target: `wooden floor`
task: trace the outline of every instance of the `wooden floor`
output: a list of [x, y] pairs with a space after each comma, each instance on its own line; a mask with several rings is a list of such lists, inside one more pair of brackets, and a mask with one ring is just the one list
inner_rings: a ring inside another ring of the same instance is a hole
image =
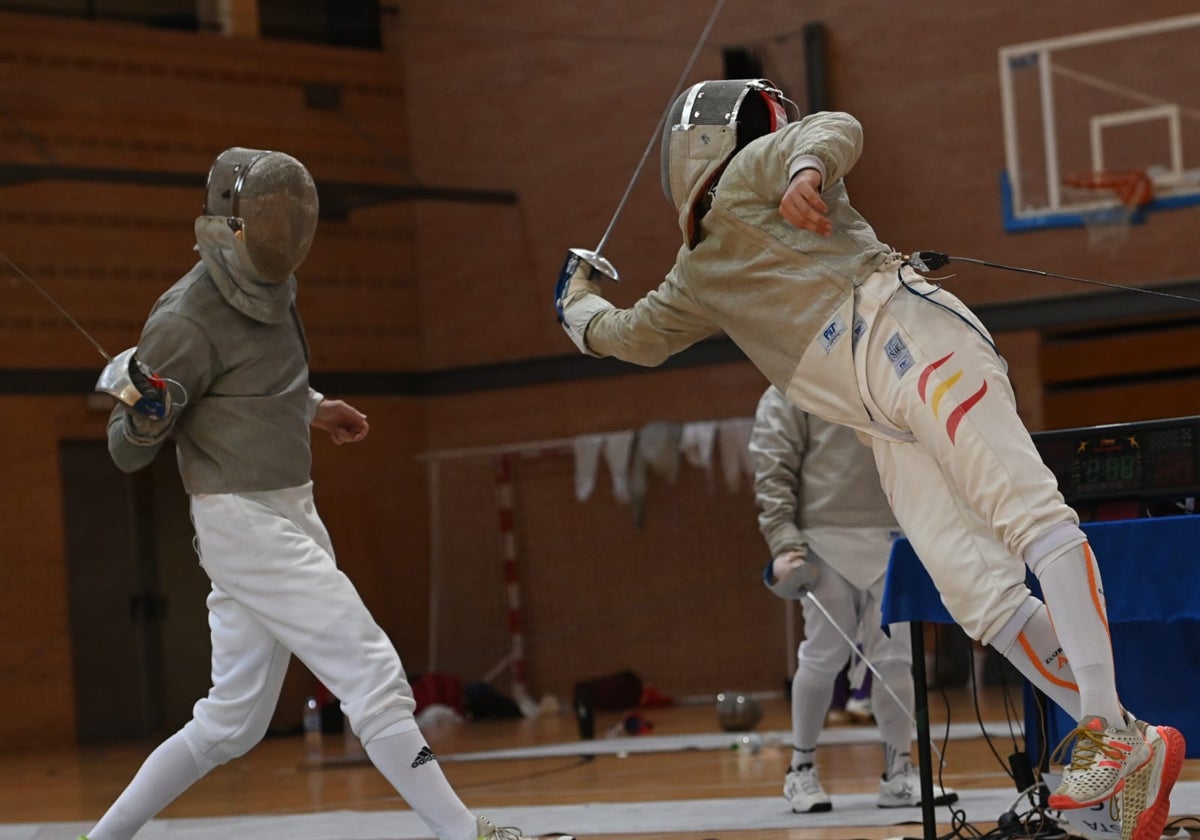
[[[507, 806], [772, 796], [780, 794], [790, 750], [768, 746], [754, 756], [731, 749], [598, 756], [589, 761], [576, 757], [443, 762], [443, 769], [460, 796], [476, 814]], [[306, 768], [300, 736], [268, 738], [248, 755], [209, 774], [161, 814], [166, 818], [299, 813], [340, 810], [408, 809], [375, 768], [361, 762], [319, 769]], [[0, 754], [3, 823], [83, 821], [96, 819], [120, 792], [154, 744], [125, 744]], [[437, 728], [426, 734], [439, 755], [579, 740], [574, 718], [566, 713], [532, 720], [476, 722]], [[882, 762], [881, 748], [873, 744], [822, 747], [818, 759], [825, 788], [833, 795], [875, 791]], [[951, 741], [945, 750], [944, 784], [958, 789], [1011, 787], [1006, 771], [984, 738]], [[921, 833], [919, 824], [903, 831], [896, 826], [805, 829], [800, 815], [795, 830], [722, 832], [720, 836], [747, 840], [780, 835], [807, 840], [873, 839]], [[653, 735], [720, 732], [711, 705], [689, 705], [642, 712], [654, 724]], [[949, 713], [954, 724], [976, 721], [974, 702], [966, 689], [930, 693], [930, 715], [934, 735]], [[764, 717], [757, 731], [789, 729], [789, 710], [783, 698], [763, 701]], [[987, 721], [1006, 721], [1005, 701], [999, 688], [988, 688], [979, 697], [980, 716]], [[712, 835], [681, 833], [668, 835], [587, 835], [592, 838], [668, 837], [684, 840]], [[619, 721], [620, 715], [602, 712], [597, 721], [598, 736]], [[1013, 739], [992, 739], [995, 752], [1005, 757], [1015, 750]], [[1180, 779], [1200, 779], [1200, 761], [1187, 761]], [[343, 749], [340, 736], [326, 736], [326, 754], [335, 756]]]

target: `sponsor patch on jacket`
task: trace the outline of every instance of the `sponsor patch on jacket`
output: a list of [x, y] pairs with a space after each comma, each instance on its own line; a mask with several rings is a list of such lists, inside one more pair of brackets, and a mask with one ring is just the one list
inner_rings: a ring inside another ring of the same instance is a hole
[[819, 340], [824, 353], [828, 354], [836, 343], [847, 331], [847, 325], [844, 319], [838, 314], [825, 326], [820, 335]]
[[902, 378], [908, 370], [914, 366], [914, 361], [909, 350], [897, 332], [887, 341], [884, 349], [887, 356], [897, 374], [897, 378]]
[[852, 345], [857, 346], [858, 341], [864, 333], [866, 328], [866, 323], [864, 318], [856, 312], [853, 319], [852, 338]]

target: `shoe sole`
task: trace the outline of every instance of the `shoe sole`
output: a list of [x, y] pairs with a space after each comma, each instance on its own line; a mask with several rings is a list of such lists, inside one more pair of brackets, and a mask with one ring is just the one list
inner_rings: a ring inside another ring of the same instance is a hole
[[794, 807], [792, 809], [793, 813], [799, 814], [831, 812], [832, 808], [832, 803], [818, 803], [805, 810], [800, 810]]
[[[1159, 785], [1153, 803], [1138, 814], [1129, 840], [1159, 840], [1170, 812], [1170, 793], [1179, 774], [1185, 757], [1186, 743], [1181, 733], [1172, 727], [1161, 726], [1156, 729], [1165, 744], [1166, 754]], [[1136, 780], [1134, 784], [1148, 784], [1150, 773], [1145, 780]], [[1149, 791], [1141, 791], [1143, 797], [1148, 796]], [[1122, 812], [1122, 820], [1126, 816]]]
[[1090, 800], [1084, 801], [1076, 801], [1065, 795], [1053, 794], [1048, 799], [1048, 806], [1056, 810], [1069, 810], [1087, 808], [1107, 801], [1122, 792], [1128, 779], [1149, 764], [1153, 757], [1153, 749], [1147, 749], [1148, 756], [1145, 761], [1130, 770], [1119, 779], [1112, 790]]

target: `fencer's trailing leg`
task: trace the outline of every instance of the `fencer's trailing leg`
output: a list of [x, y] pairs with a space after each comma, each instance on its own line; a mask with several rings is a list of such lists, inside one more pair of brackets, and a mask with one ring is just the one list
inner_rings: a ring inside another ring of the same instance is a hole
[[1079, 725], [1064, 739], [1050, 759], [1055, 762], [1070, 760], [1064, 769], [1061, 785], [1051, 796], [1048, 804], [1057, 809], [1084, 808], [1103, 802], [1120, 792], [1127, 778], [1151, 760], [1151, 750], [1133, 715], [1122, 708], [1116, 693], [1115, 673], [1102, 583], [1096, 561], [1082, 531], [1075, 524], [1063, 523], [1044, 533], [1025, 550], [1025, 562], [1039, 579], [1052, 623], [1078, 685], [1080, 709]]
[[991, 640], [991, 645], [1002, 655], [1034, 686], [1075, 720], [1079, 720], [1081, 715], [1079, 688], [1073, 671], [1056, 633], [1045, 604], [1030, 595], [1026, 601]]

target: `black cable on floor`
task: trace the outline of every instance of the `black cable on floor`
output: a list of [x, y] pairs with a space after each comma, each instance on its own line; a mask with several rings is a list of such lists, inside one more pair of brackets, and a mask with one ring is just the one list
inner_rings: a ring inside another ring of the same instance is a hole
[[[966, 819], [966, 812], [951, 803], [945, 806], [950, 811], [950, 831], [938, 836], [938, 840], [1065, 840], [1069, 835], [1041, 804], [1046, 800], [1044, 784], [1040, 780], [1021, 791], [1009, 809], [998, 817], [996, 827], [983, 831]], [[968, 653], [973, 704], [980, 729], [997, 762], [1011, 779], [1015, 780], [1013, 771], [1000, 755], [982, 721], [974, 659], [975, 653], [972, 645]], [[1016, 709], [1004, 685], [1005, 713], [1009, 726], [1015, 754], [1021, 750], [1013, 731], [1012, 717]], [[948, 740], [950, 707], [944, 685], [939, 686], [947, 716], [946, 737], [943, 741], [943, 751]], [[1045, 709], [1038, 703], [1038, 724], [1043, 735], [1043, 749], [1045, 738]], [[941, 647], [937, 643], [937, 631], [935, 625], [935, 674]], [[1027, 800], [1031, 808], [1022, 812], [1015, 810], [1022, 800]], [[941, 785], [941, 769], [939, 765], [938, 784]]]
[[595, 760], [595, 755], [586, 755], [565, 764], [521, 775], [510, 775], [492, 780], [481, 781], [468, 784], [455, 784], [455, 790], [468, 790], [517, 782], [522, 782], [534, 779], [566, 772], [576, 769], [590, 763]]

